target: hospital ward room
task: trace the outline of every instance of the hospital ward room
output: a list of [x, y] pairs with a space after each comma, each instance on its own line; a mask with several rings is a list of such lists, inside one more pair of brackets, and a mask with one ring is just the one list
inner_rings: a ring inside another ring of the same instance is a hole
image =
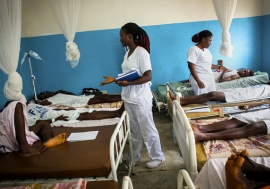
[[138, 189], [270, 189], [270, 50], [270, 0], [175, 0], [161, 1], [151, 0], [141, 1], [115, 0], [111, 1], [83, 0], [0, 0], [0, 89], [0, 179], [0, 188], [7, 189]]

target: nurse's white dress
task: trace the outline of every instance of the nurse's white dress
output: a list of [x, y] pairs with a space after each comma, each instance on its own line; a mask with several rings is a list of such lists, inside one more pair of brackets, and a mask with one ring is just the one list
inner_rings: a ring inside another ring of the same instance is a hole
[[[159, 135], [153, 120], [152, 109], [152, 100], [151, 83], [150, 81], [143, 84], [135, 85], [131, 85], [122, 87], [122, 91], [121, 96], [124, 101], [125, 109], [129, 115], [131, 131], [134, 162], [137, 162], [140, 158], [140, 152], [143, 145], [145, 143], [151, 161], [153, 160], [157, 160], [161, 161], [165, 159], [161, 147]], [[150, 56], [148, 52], [142, 47], [138, 46], [130, 56], [128, 56], [128, 50], [126, 53], [122, 64], [122, 68], [123, 72], [127, 72], [133, 69], [137, 70], [140, 76], [144, 74], [147, 70], [152, 70], [151, 65]]]
[[212, 64], [212, 55], [208, 49], [206, 48], [203, 50], [196, 46], [192, 46], [188, 51], [188, 54], [187, 61], [191, 63], [195, 64], [195, 72], [196, 70], [198, 76], [205, 86], [205, 88], [200, 89], [196, 81], [192, 75], [191, 74], [189, 80], [192, 87], [195, 95], [198, 95], [206, 93], [213, 91], [216, 91], [216, 86], [214, 76], [211, 68]]

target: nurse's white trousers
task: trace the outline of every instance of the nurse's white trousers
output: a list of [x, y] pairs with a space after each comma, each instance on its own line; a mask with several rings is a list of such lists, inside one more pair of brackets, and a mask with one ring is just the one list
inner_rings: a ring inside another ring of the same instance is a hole
[[125, 110], [126, 110], [129, 116], [130, 120], [131, 133], [133, 152], [134, 162], [138, 161], [140, 158], [140, 153], [143, 143], [145, 144], [150, 158], [152, 160], [162, 160], [164, 159], [164, 155], [161, 148], [160, 140], [159, 135], [153, 120], [152, 109], [152, 104], [148, 104], [146, 103], [142, 105], [127, 103], [129, 102], [124, 102], [125, 106]]

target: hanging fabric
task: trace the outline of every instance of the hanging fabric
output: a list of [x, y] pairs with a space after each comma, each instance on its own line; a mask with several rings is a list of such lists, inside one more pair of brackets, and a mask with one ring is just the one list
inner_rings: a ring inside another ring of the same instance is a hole
[[75, 36], [80, 8], [80, 0], [50, 0], [52, 6], [55, 14], [57, 18], [59, 24], [64, 35], [67, 40], [66, 47], [66, 61], [69, 61], [72, 68], [76, 67], [78, 64], [80, 56], [80, 53], [78, 47], [75, 42], [73, 42]]
[[26, 103], [26, 98], [22, 93], [23, 85], [21, 76], [16, 71], [18, 64], [19, 55], [21, 38], [21, 0], [0, 0], [0, 68], [4, 73], [8, 75], [8, 79], [4, 86], [4, 94], [7, 99], [12, 100], [20, 100]]
[[230, 57], [232, 57], [233, 46], [231, 44], [231, 36], [229, 30], [233, 17], [235, 10], [237, 2], [237, 0], [212, 0], [217, 17], [223, 30], [222, 37], [222, 43], [220, 49], [220, 53], [225, 56]]

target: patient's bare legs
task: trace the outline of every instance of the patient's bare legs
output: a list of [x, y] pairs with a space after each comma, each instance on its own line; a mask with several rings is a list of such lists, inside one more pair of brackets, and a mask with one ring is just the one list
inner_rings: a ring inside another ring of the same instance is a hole
[[267, 134], [267, 127], [265, 123], [266, 122], [261, 121], [250, 124], [247, 124], [238, 120], [233, 118], [233, 119], [222, 121], [207, 125], [201, 125], [197, 126], [191, 125], [194, 131], [195, 141], [216, 140], [237, 139], [244, 138], [250, 136], [262, 134]]
[[[47, 148], [41, 143], [37, 144], [39, 145], [34, 145], [32, 146], [28, 145], [26, 138], [25, 131], [25, 124], [23, 112], [23, 107], [21, 103], [17, 103], [16, 107], [15, 108], [14, 119], [16, 134], [16, 138], [19, 145], [19, 155], [24, 157], [28, 156], [35, 155], [39, 154], [45, 150]], [[44, 124], [47, 124], [45, 121]], [[42, 122], [39, 123], [42, 124]]]
[[98, 120], [110, 118], [121, 117], [122, 114], [124, 110], [124, 104], [123, 102], [121, 106], [118, 110], [112, 111], [94, 111], [90, 113], [81, 113], [77, 119], [78, 120]]
[[[226, 102], [224, 93], [223, 92], [213, 91], [211, 92], [196, 96], [197, 95], [192, 96], [188, 96], [186, 97], [180, 98], [180, 105], [184, 106], [190, 104], [201, 104], [206, 103], [206, 102], [215, 100], [217, 101]], [[173, 100], [177, 99], [176, 98], [175, 95], [174, 95], [169, 91], [170, 98]]]
[[17, 103], [16, 107], [15, 108], [14, 119], [16, 134], [16, 138], [19, 145], [19, 155], [23, 157], [25, 157], [39, 154], [44, 151], [47, 147], [51, 147], [65, 142], [66, 140], [66, 135], [65, 133], [58, 135], [54, 138], [53, 135], [51, 127], [49, 123], [45, 121], [41, 121], [37, 122], [34, 126], [30, 127], [29, 130], [34, 132], [37, 136], [39, 136], [42, 141], [37, 141], [31, 146], [27, 143], [25, 131], [25, 124], [23, 112], [23, 107], [21, 103]]
[[270, 173], [270, 168], [264, 166], [256, 163], [249, 158], [246, 151], [242, 152], [236, 156], [237, 155], [231, 155], [226, 163], [225, 168], [226, 175], [227, 189], [252, 189], [260, 187], [266, 188], [265, 189], [270, 187], [269, 175]]

